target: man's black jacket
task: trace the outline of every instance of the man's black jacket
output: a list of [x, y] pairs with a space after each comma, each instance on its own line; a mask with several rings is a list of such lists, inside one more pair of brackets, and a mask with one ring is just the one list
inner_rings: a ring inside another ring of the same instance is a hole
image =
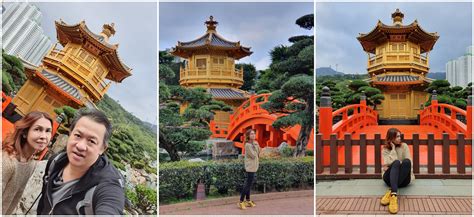
[[125, 200], [125, 196], [121, 181], [123, 180], [117, 169], [110, 163], [105, 155], [101, 155], [98, 159], [80, 179], [73, 188], [71, 193], [63, 200], [52, 207], [52, 188], [53, 180], [63, 168], [67, 165], [68, 161], [67, 154], [63, 154], [57, 160], [50, 176], [48, 176], [49, 167], [52, 161], [56, 156], [52, 156], [48, 161], [43, 179], [42, 195], [38, 204], [37, 215], [55, 214], [66, 215], [84, 215], [84, 208], [80, 208], [78, 214], [77, 209], [77, 204], [84, 199], [86, 192], [92, 187], [97, 186], [94, 192], [92, 201], [94, 214], [99, 215], [119, 215], [123, 214]]

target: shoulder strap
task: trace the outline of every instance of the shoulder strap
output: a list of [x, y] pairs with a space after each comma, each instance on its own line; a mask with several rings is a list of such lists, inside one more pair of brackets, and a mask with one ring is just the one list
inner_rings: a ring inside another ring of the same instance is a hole
[[[85, 215], [94, 215], [93, 202], [93, 197], [95, 190], [97, 187], [97, 185], [91, 188], [87, 191], [83, 200], [78, 202], [78, 203], [76, 206], [77, 213], [80, 213], [79, 210], [81, 207], [85, 207], [84, 208]], [[124, 185], [122, 177], [120, 173], [119, 172], [119, 177], [118, 181], [122, 188], [124, 188]]]
[[47, 172], [47, 176], [46, 176], [44, 181], [47, 182], [53, 171], [53, 169], [57, 161], [67, 153], [64, 152], [59, 153], [61, 154], [56, 155], [47, 169], [48, 170]]
[[76, 210], [78, 214], [80, 213], [79, 211], [81, 207], [85, 207], [84, 208], [85, 215], [94, 215], [93, 204], [93, 198], [94, 192], [97, 186], [94, 186], [87, 191], [83, 200], [78, 202], [76, 206]]

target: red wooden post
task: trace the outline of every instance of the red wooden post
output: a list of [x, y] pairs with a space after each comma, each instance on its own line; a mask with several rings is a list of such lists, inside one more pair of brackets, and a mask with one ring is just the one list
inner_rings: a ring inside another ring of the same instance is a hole
[[374, 148], [375, 166], [375, 173], [381, 173], [381, 144], [382, 146], [381, 140], [381, 136], [378, 132], [377, 134], [375, 134]]
[[366, 126], [366, 125], [368, 121], [366, 115], [367, 117], [367, 106], [366, 97], [364, 93], [364, 91], [362, 91], [362, 95], [360, 97], [360, 113], [362, 117], [362, 126]]
[[460, 174], [465, 174], [465, 141], [464, 136], [462, 133], [458, 133], [457, 136], [457, 172]]
[[419, 161], [420, 163], [419, 156], [419, 134], [413, 134], [413, 172], [417, 174], [419, 173], [420, 166]]
[[467, 129], [466, 134], [468, 135], [465, 135], [467, 139], [473, 138], [472, 137], [472, 103], [472, 95], [468, 96], [467, 104], [467, 108], [466, 113], [467, 111], [467, 118], [466, 116], [467, 122], [466, 121], [467, 126]]
[[443, 141], [442, 148], [442, 170], [444, 174], [449, 174], [450, 172], [450, 161], [449, 163], [450, 157], [450, 145], [449, 134], [447, 133], [443, 133], [442, 140]]
[[329, 139], [332, 132], [332, 123], [333, 119], [332, 114], [332, 106], [329, 89], [328, 87], [324, 87], [322, 90], [321, 100], [320, 104], [319, 113], [319, 131], [323, 136], [324, 141]]
[[352, 161], [352, 145], [351, 134], [349, 133], [345, 133], [344, 138], [345, 159], [345, 173], [350, 174], [352, 173], [352, 166], [353, 168]]
[[337, 142], [337, 138], [336, 134], [331, 134], [330, 137], [330, 173], [333, 174], [337, 173], [338, 171], [338, 151]]
[[430, 174], [434, 174], [435, 172], [434, 155], [434, 143], [435, 143], [434, 139], [434, 135], [433, 133], [429, 133], [428, 136], [428, 173]]
[[365, 133], [361, 133], [360, 136], [360, 173], [363, 174], [367, 173], [367, 146], [366, 135]]
[[323, 145], [322, 134], [318, 133], [316, 137], [316, 150], [315, 148], [316, 154], [316, 172], [317, 174], [321, 174], [323, 171], [324, 170], [323, 165]]
[[436, 106], [438, 105], [437, 94], [436, 90], [433, 90], [431, 97], [431, 105], [435, 105]]

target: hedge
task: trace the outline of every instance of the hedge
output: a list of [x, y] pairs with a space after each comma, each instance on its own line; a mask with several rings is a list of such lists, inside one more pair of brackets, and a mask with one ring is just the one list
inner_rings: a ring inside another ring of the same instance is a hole
[[[230, 191], [239, 192], [243, 186], [245, 175], [243, 158], [233, 160], [210, 161], [204, 162], [189, 162], [185, 161], [165, 163], [160, 163], [159, 178], [159, 198], [161, 202], [166, 201], [193, 196], [194, 192], [199, 181], [203, 182], [206, 186], [206, 190], [208, 194], [210, 186], [214, 186], [220, 194], [226, 194]], [[304, 186], [313, 186], [314, 180], [314, 164], [313, 157], [304, 157], [302, 158], [292, 158], [262, 159], [256, 177], [255, 184], [258, 190], [264, 192], [274, 190], [279, 191], [283, 191]]]

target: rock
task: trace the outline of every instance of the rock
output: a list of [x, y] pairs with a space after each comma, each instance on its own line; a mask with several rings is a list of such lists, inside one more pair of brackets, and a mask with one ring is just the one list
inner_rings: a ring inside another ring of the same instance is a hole
[[234, 145], [234, 142], [229, 140], [220, 139], [216, 139], [214, 140], [208, 140], [208, 143], [210, 143], [212, 147], [212, 153], [213, 159], [219, 158], [227, 156], [234, 156], [239, 154], [238, 150], [237, 149]]
[[[19, 204], [16, 210], [16, 214], [24, 215], [41, 192], [43, 182], [42, 178], [43, 178], [47, 162], [47, 160], [42, 160], [44, 161], [39, 161], [32, 176], [29, 180], [26, 186], [21, 199], [20, 200]], [[36, 214], [38, 200], [36, 203], [31, 209], [28, 213], [29, 215], [34, 214]]]
[[288, 147], [288, 144], [286, 142], [282, 142], [278, 147], [278, 151], [280, 152], [286, 147]]
[[157, 179], [157, 174], [150, 174], [146, 173], [146, 171], [142, 169], [139, 170], [131, 167], [129, 164], [125, 164], [125, 167], [126, 171], [119, 170], [124, 177], [126, 181], [126, 184], [128, 188], [132, 189], [137, 185], [139, 184], [144, 185], [151, 188], [156, 189]]
[[199, 158], [192, 158], [194, 159], [190, 159], [187, 161], [192, 162], [205, 162], [205, 161]]
[[278, 148], [270, 147], [264, 147], [266, 148], [262, 148], [262, 152], [260, 156], [260, 157], [265, 158], [273, 158], [278, 157], [280, 156], [280, 152], [279, 152]]

